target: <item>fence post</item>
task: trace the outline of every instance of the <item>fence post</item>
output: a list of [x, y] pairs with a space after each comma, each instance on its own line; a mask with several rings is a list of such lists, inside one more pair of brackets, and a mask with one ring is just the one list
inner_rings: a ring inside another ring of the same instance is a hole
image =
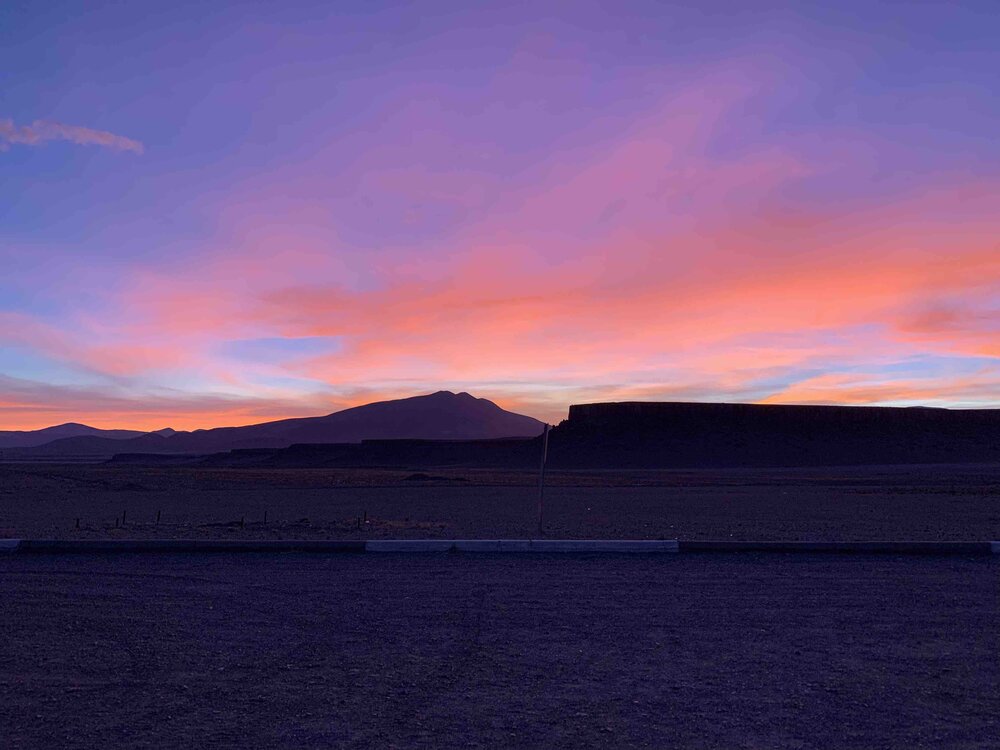
[[542, 436], [542, 449], [540, 465], [538, 491], [538, 533], [540, 536], [544, 535], [543, 526], [544, 494], [544, 486], [548, 444], [549, 426], [546, 422]]

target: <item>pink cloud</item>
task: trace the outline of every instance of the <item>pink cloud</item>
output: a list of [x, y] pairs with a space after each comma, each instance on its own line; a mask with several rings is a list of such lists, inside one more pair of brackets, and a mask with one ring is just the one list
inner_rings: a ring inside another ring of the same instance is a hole
[[92, 145], [122, 151], [127, 151], [139, 154], [144, 153], [144, 145], [139, 141], [109, 132], [78, 126], [40, 120], [36, 120], [28, 125], [16, 126], [12, 119], [0, 119], [0, 151], [8, 150], [11, 144], [24, 145], [40, 145], [49, 141], [65, 141], [81, 145]]

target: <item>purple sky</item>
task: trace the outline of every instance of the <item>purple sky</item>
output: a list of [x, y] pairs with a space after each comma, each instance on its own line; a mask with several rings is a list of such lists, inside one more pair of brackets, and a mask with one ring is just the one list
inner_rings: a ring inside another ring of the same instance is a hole
[[660, 399], [1000, 406], [1000, 90], [1000, 17], [993, 2], [729, 3], [186, 3], [4, 3], [0, 17], [0, 429], [31, 428], [68, 420], [135, 428], [211, 426], [326, 412], [357, 403], [448, 388], [468, 391], [553, 422], [573, 401]]

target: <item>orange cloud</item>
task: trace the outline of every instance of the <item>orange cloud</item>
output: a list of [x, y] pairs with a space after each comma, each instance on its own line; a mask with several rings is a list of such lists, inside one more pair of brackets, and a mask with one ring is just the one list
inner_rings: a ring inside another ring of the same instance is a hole
[[36, 429], [67, 421], [83, 422], [95, 427], [149, 430], [171, 427], [180, 430], [192, 430], [215, 424], [236, 426], [295, 416], [311, 416], [336, 410], [343, 407], [320, 398], [305, 398], [291, 394], [280, 396], [241, 396], [221, 394], [189, 394], [178, 391], [132, 391], [122, 388], [115, 390], [99, 387], [62, 386], [42, 384], [0, 375], [0, 423], [7, 429]]
[[976, 375], [951, 378], [945, 381], [939, 378], [916, 380], [901, 379], [888, 382], [881, 375], [853, 375], [833, 374], [814, 377], [794, 384], [781, 392], [760, 400], [763, 403], [788, 404], [850, 404], [855, 405], [892, 403], [935, 404], [962, 404], [968, 406], [995, 404], [1000, 385], [1000, 370], [983, 371]]

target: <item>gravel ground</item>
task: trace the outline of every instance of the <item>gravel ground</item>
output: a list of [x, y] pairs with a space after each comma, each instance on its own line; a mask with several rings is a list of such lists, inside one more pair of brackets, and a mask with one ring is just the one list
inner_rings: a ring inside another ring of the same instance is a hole
[[1000, 746], [1000, 560], [988, 559], [799, 555], [561, 556], [287, 555], [22, 556], [0, 557], [0, 746], [14, 748], [91, 747], [472, 747], [979, 748]]
[[[0, 537], [97, 538], [238, 538], [523, 537], [535, 535], [537, 488], [535, 475], [512, 472], [316, 470], [215, 470], [90, 466], [0, 465]], [[919, 466], [915, 467], [550, 474], [546, 494], [546, 531], [552, 537], [811, 540], [872, 540], [893, 539], [982, 541], [1000, 539], [1000, 466]], [[125, 529], [115, 526], [124, 513]]]

